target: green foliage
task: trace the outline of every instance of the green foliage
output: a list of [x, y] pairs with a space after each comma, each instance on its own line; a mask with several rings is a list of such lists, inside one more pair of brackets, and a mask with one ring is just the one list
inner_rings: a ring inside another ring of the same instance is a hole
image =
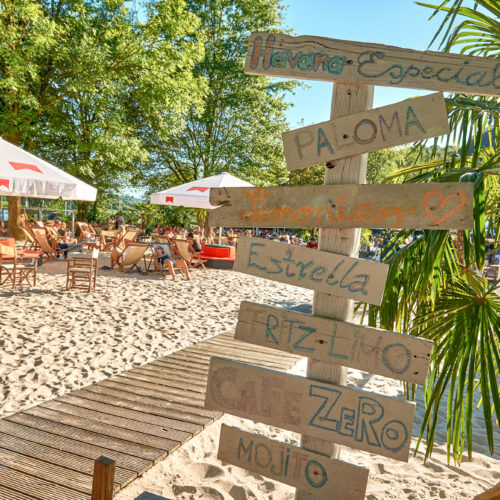
[[[500, 407], [498, 375], [500, 370], [500, 303], [498, 295], [499, 281], [491, 285], [480, 275], [484, 265], [487, 231], [496, 238], [493, 246], [499, 247], [498, 232], [500, 215], [499, 152], [495, 148], [500, 142], [500, 106], [496, 98], [453, 95], [446, 99], [451, 133], [442, 149], [436, 141], [431, 149], [420, 143], [414, 150], [414, 165], [401, 168], [388, 175], [387, 181], [420, 182], [474, 182], [474, 231], [423, 231], [422, 236], [408, 245], [401, 246], [412, 231], [387, 232], [388, 245], [393, 244], [396, 250], [388, 257], [389, 269], [382, 308], [369, 306], [369, 319], [371, 324], [432, 339], [435, 343], [428, 377], [424, 390], [426, 413], [422, 424], [419, 441], [426, 437], [426, 458], [430, 456], [434, 444], [437, 421], [443, 417], [439, 410], [441, 403], [446, 400], [447, 438], [448, 460], [460, 461], [465, 448], [472, 454], [473, 430], [471, 419], [474, 392], [479, 391], [490, 451], [494, 453], [493, 426], [500, 421]], [[498, 21], [484, 14], [462, 6], [463, 1], [456, 1], [452, 7], [433, 6], [436, 10], [449, 12], [441, 28], [446, 28], [444, 50], [465, 41], [471, 23], [463, 22], [453, 29], [453, 24], [457, 16], [466, 16], [487, 39], [494, 33], [497, 42], [485, 45], [482, 38], [463, 48], [469, 53], [498, 57]], [[498, 15], [498, 9], [492, 2], [480, 1], [481, 5]], [[415, 396], [415, 387], [405, 386], [408, 398]]]
[[205, 56], [195, 67], [194, 74], [196, 79], [204, 84], [202, 107], [191, 107], [187, 114], [185, 130], [173, 133], [156, 128], [150, 130], [149, 148], [152, 152], [149, 172], [140, 180], [153, 191], [227, 171], [256, 184], [281, 184], [287, 181], [281, 142], [281, 134], [286, 128], [284, 112], [287, 106], [284, 99], [286, 93], [294, 88], [294, 81], [280, 82], [263, 77], [245, 75], [243, 69], [249, 34], [257, 30], [280, 30], [282, 19], [282, 8], [278, 0], [236, 0], [229, 2], [222, 0], [187, 0], [187, 8], [198, 16], [201, 23], [196, 37], [205, 44]]

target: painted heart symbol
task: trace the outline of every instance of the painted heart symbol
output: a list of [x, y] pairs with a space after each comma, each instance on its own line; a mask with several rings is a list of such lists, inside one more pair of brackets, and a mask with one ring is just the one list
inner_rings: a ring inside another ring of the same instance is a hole
[[[459, 192], [451, 194], [445, 198], [439, 191], [433, 190], [426, 193], [423, 200], [425, 211], [430, 220], [436, 225], [439, 225], [446, 220], [459, 211], [465, 204], [466, 200], [466, 196], [464, 192]], [[460, 200], [458, 204], [453, 207], [450, 211], [444, 214], [441, 218], [437, 219], [435, 217], [428, 205], [429, 199], [434, 196], [437, 196], [440, 200], [439, 209], [444, 209], [449, 200], [454, 199], [458, 197]]]

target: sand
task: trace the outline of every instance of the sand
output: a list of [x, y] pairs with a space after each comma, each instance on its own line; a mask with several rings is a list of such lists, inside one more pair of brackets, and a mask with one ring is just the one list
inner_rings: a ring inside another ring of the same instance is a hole
[[[65, 263], [57, 261], [44, 264], [40, 269], [37, 288], [27, 291], [10, 291], [0, 287], [0, 312], [2, 324], [0, 334], [0, 418], [152, 360], [234, 328], [240, 301], [245, 299], [286, 308], [311, 301], [313, 292], [225, 270], [192, 271], [192, 281], [186, 281], [178, 274], [176, 281], [157, 275], [100, 271], [97, 289], [91, 293], [65, 290]], [[424, 499], [431, 498], [468, 499], [500, 482], [500, 430], [495, 426], [496, 455], [490, 458], [480, 410], [475, 410], [473, 423], [475, 439], [473, 460], [456, 467], [446, 465], [445, 438], [445, 422], [440, 426], [432, 459], [424, 465], [422, 451], [405, 463], [343, 447], [341, 459], [370, 468], [367, 499]], [[221, 464], [216, 458], [220, 421], [210, 427], [116, 495], [117, 500], [132, 499], [145, 490], [170, 498], [189, 499], [286, 499], [294, 497], [293, 488], [228, 464]], [[349, 383], [366, 390], [402, 398], [402, 388], [400, 382], [349, 369]], [[226, 415], [222, 422], [298, 445], [298, 436], [290, 432]], [[419, 393], [413, 435], [417, 435], [423, 415], [423, 404]], [[103, 255], [99, 265], [110, 264]], [[302, 363], [296, 371], [304, 373]]]

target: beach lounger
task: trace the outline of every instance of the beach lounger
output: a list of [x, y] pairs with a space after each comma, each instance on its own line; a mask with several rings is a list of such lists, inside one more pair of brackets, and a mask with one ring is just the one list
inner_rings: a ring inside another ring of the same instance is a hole
[[36, 286], [37, 263], [37, 259], [33, 257], [31, 265], [23, 262], [23, 257], [22, 250], [18, 253], [17, 249], [13, 246], [0, 245], [0, 285], [11, 283], [13, 289], [21, 288], [25, 282], [29, 286]]
[[111, 269], [117, 264], [122, 272], [125, 272], [125, 267], [128, 266], [132, 269], [136, 268], [138, 271], [142, 271], [138, 264], [141, 259], [143, 260], [145, 272], [147, 272], [147, 262], [145, 254], [149, 247], [149, 244], [144, 244], [132, 242], [127, 242], [126, 248], [122, 249], [115, 247], [112, 249], [111, 256]]
[[99, 248], [93, 248], [91, 256], [87, 257], [73, 257], [67, 260], [67, 271], [66, 290], [73, 288], [78, 288], [85, 289], [89, 293], [93, 287], [95, 290], [98, 265]]
[[25, 242], [23, 248], [29, 249], [32, 250], [36, 250], [40, 247], [39, 246], [31, 231], [26, 228], [22, 226], [18, 226], [26, 237]]
[[32, 232], [35, 239], [40, 248], [48, 258], [50, 260], [56, 257], [57, 253], [57, 243], [54, 239], [50, 244], [47, 238], [47, 233], [45, 228], [36, 227], [32, 227]]
[[201, 266], [203, 270], [206, 270], [204, 264], [206, 260], [201, 259], [198, 254], [191, 254], [188, 250], [188, 243], [186, 240], [182, 240], [176, 239], [174, 242], [177, 248], [179, 254], [181, 258], [185, 260], [188, 266], [188, 267], [192, 268], [196, 267]]
[[80, 232], [77, 242], [82, 245], [82, 248], [86, 247], [90, 249], [95, 248], [103, 249], [105, 245], [104, 238], [97, 235], [92, 225], [88, 223], [80, 222], [76, 221], [77, 226]]

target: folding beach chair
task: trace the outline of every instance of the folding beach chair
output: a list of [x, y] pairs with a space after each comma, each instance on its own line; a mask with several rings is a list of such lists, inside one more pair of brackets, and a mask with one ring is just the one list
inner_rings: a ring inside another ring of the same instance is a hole
[[207, 261], [202, 259], [196, 254], [194, 255], [188, 251], [189, 246], [186, 240], [175, 239], [174, 242], [177, 248], [179, 254], [181, 258], [185, 260], [189, 268], [193, 268], [199, 266], [206, 270], [204, 263]]
[[36, 250], [40, 247], [39, 246], [31, 231], [26, 228], [22, 226], [18, 226], [26, 237], [25, 242], [23, 248], [24, 248], [32, 250]]
[[18, 253], [17, 249], [13, 246], [0, 245], [0, 285], [11, 283], [13, 289], [21, 288], [25, 282], [29, 286], [36, 286], [37, 263], [37, 259], [33, 257], [31, 265], [23, 262], [23, 257], [22, 250]]
[[31, 229], [34, 237], [41, 250], [46, 254], [49, 260], [55, 258], [57, 254], [57, 243], [55, 239], [50, 244], [47, 238], [47, 233], [45, 228], [36, 227], [32, 227]]
[[121, 272], [125, 272], [125, 266], [130, 266], [130, 270], [136, 268], [139, 272], [141, 269], [138, 264], [141, 259], [143, 260], [145, 272], [147, 272], [147, 262], [145, 254], [149, 247], [149, 244], [144, 244], [132, 242], [133, 243], [127, 242], [126, 246], [123, 250], [117, 247], [113, 247], [111, 254], [111, 269], [115, 264], [119, 266]]

